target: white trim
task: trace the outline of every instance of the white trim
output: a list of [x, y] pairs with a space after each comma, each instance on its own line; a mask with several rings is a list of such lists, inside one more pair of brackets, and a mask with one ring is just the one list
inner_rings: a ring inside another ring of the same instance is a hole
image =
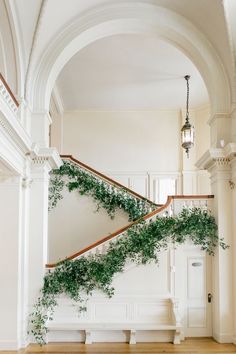
[[182, 173], [178, 171], [153, 171], [155, 170], [149, 171], [128, 171], [120, 170], [122, 171], [106, 170], [102, 172], [103, 173], [110, 176], [115, 175], [124, 176], [128, 176], [132, 175], [137, 176], [147, 176], [151, 175], [157, 177], [177, 177], [181, 176]]
[[219, 343], [231, 343], [235, 344], [235, 338], [232, 333], [213, 333], [213, 338]]
[[12, 351], [10, 350], [14, 351], [20, 349], [17, 341], [8, 341], [0, 340], [0, 351]]
[[0, 33], [0, 51], [3, 63], [3, 68], [1, 69], [2, 71], [3, 76], [6, 77], [7, 70], [6, 57], [6, 52], [4, 46], [4, 44], [1, 32]]
[[31, 141], [30, 137], [21, 124], [14, 113], [5, 105], [5, 101], [3, 101], [0, 96], [0, 127], [4, 130], [8, 137], [10, 137], [21, 151], [25, 153], [30, 150], [31, 145]]
[[33, 36], [32, 43], [30, 50], [28, 61], [26, 68], [25, 79], [25, 89], [24, 96], [27, 97], [27, 85], [32, 66], [36, 48], [39, 36], [40, 30], [41, 30], [43, 17], [45, 13], [45, 11], [46, 5], [48, 0], [42, 0], [37, 19], [36, 24], [34, 30]]
[[0, 93], [1, 97], [4, 102], [12, 112], [16, 115], [18, 108], [16, 104], [13, 99], [9, 93], [9, 92], [2, 80], [0, 78]]
[[159, 112], [163, 113], [163, 112], [175, 114], [179, 114], [181, 110], [179, 109], [130, 109], [120, 110], [106, 109], [108, 110], [102, 109], [86, 109], [84, 110], [65, 110], [64, 112], [65, 116], [66, 114], [85, 113], [92, 113], [96, 112], [101, 113], [130, 113], [145, 112], [149, 113], [150, 112], [155, 112], [153, 113]]
[[58, 114], [62, 116], [63, 115], [65, 114], [64, 105], [64, 103], [61, 95], [59, 91], [58, 85], [55, 83], [52, 93], [52, 98], [53, 100]]
[[24, 41], [23, 37], [22, 30], [20, 23], [20, 18], [17, 6], [16, 5], [13, 1], [7, 1], [5, 0], [5, 5], [7, 9], [9, 21], [11, 25], [11, 29], [12, 37], [14, 45], [15, 58], [17, 74], [17, 90], [18, 98], [20, 95], [20, 97], [24, 95], [24, 79], [25, 69], [26, 57], [24, 45]]

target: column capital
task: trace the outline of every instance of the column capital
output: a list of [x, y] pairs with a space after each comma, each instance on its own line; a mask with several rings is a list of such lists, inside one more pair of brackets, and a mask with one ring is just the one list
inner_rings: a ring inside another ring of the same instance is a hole
[[43, 165], [47, 164], [49, 168], [49, 170], [53, 169], [58, 168], [62, 165], [62, 161], [58, 152], [56, 148], [42, 148], [40, 147], [36, 144], [34, 144], [30, 155], [34, 165]]
[[36, 145], [34, 145], [32, 150], [30, 154], [31, 162], [31, 175], [34, 180], [42, 180], [48, 181], [49, 177], [49, 172], [53, 169], [61, 167], [62, 161], [58, 152], [55, 148], [41, 148]]
[[217, 167], [221, 169], [229, 165], [230, 160], [228, 156], [224, 154], [224, 152], [222, 148], [212, 148], [207, 151], [204, 154], [197, 162], [195, 166], [199, 169], [211, 171], [213, 167]]
[[198, 169], [204, 169], [210, 171], [213, 167], [217, 167], [224, 170], [228, 167], [230, 168], [231, 162], [235, 159], [236, 155], [236, 143], [230, 143], [225, 146], [226, 147], [220, 148], [211, 148], [207, 151], [204, 154], [201, 158], [197, 161], [196, 166]]
[[236, 143], [228, 143], [225, 147], [221, 148], [211, 148], [197, 161], [196, 165], [199, 169], [203, 169], [207, 170], [211, 173], [211, 177], [212, 181], [219, 179], [223, 179], [229, 181], [230, 188], [233, 189], [235, 185], [236, 181]]

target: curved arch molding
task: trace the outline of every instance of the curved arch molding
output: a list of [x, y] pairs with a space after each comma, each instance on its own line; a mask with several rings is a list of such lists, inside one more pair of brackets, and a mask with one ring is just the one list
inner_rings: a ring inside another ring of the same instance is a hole
[[135, 3], [121, 3], [100, 7], [89, 11], [82, 17], [77, 18], [74, 22], [69, 25], [57, 36], [38, 61], [33, 66], [29, 78], [27, 90], [28, 94], [28, 98], [34, 111], [47, 111], [49, 107], [51, 92], [55, 82], [59, 74], [67, 62], [79, 51], [91, 43], [102, 38], [113, 35], [129, 33], [140, 34], [148, 34], [155, 35], [171, 43], [185, 53], [195, 65], [199, 71], [206, 85], [209, 95], [213, 114], [218, 113], [227, 113], [230, 109], [230, 86], [223, 66], [216, 52], [210, 43], [202, 33], [187, 20], [183, 17], [171, 11], [159, 6], [148, 4], [135, 2]]

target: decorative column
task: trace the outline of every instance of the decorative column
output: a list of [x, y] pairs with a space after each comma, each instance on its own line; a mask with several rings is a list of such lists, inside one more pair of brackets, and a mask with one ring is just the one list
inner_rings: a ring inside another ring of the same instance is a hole
[[19, 251], [21, 262], [19, 262], [19, 272], [20, 276], [19, 287], [18, 317], [19, 323], [19, 348], [25, 348], [28, 344], [27, 332], [28, 330], [28, 275], [29, 265], [28, 261], [29, 247], [29, 218], [30, 204], [29, 206], [30, 189], [32, 182], [30, 174], [30, 163], [31, 161], [29, 155], [27, 155], [25, 160], [24, 173], [21, 179], [21, 211], [20, 215], [21, 225], [21, 231], [19, 241]]
[[39, 291], [43, 284], [43, 279], [45, 271], [45, 265], [47, 262], [47, 250], [48, 228], [48, 195], [49, 173], [52, 168], [57, 168], [61, 165], [61, 161], [56, 149], [52, 148], [48, 149], [35, 149], [35, 153], [32, 157], [31, 176], [32, 182], [30, 192], [30, 204], [29, 227], [29, 251], [28, 262], [29, 266], [28, 277], [29, 311], [31, 312], [36, 300], [39, 295]]
[[233, 255], [234, 253], [233, 262], [233, 284], [234, 304], [234, 328], [233, 339], [233, 343], [236, 344], [236, 306], [235, 302], [236, 294], [236, 216], [236, 166], [236, 155], [235, 153], [231, 161], [232, 174], [230, 182], [230, 186], [232, 195], [232, 222], [233, 242]]
[[212, 304], [213, 308], [213, 337], [219, 342], [223, 343], [232, 342], [233, 336], [233, 308], [234, 304], [233, 297], [233, 256], [234, 252], [233, 247], [232, 222], [232, 211], [231, 196], [232, 192], [230, 187], [231, 171], [230, 161], [231, 157], [228, 151], [228, 146], [223, 149], [217, 148], [208, 150], [197, 163], [197, 167], [206, 169], [210, 172], [211, 178], [211, 184], [212, 194], [214, 195], [213, 212], [218, 225], [218, 233], [220, 238], [224, 238], [224, 241], [231, 247], [225, 251], [219, 246], [215, 251], [215, 255], [212, 259], [212, 272], [213, 276], [212, 281], [212, 288], [213, 300]]

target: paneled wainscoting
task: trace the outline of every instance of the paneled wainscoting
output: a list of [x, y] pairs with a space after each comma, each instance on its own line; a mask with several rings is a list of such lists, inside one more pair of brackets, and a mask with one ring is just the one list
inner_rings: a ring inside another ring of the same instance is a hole
[[[47, 342], [83, 342], [87, 344], [97, 342], [128, 342], [132, 345], [136, 342], [172, 342], [178, 343], [186, 337], [208, 337], [212, 335], [212, 325], [211, 321], [212, 305], [208, 298], [208, 294], [211, 294], [211, 257], [190, 242], [186, 243], [176, 248], [175, 245], [169, 245], [168, 249], [159, 253], [159, 264], [153, 263], [143, 265], [127, 264], [123, 272], [116, 274], [112, 284], [115, 290], [114, 296], [110, 299], [98, 292], [94, 292], [86, 303], [87, 311], [79, 314], [76, 305], [63, 295], [58, 298], [58, 306], [55, 311], [53, 321], [48, 321], [48, 329]], [[183, 206], [198, 207], [211, 209], [211, 198], [202, 196], [198, 198], [184, 197], [170, 197], [167, 205], [157, 214], [163, 216], [177, 214], [182, 210]], [[114, 239], [109, 238], [91, 248], [87, 248], [83, 254], [84, 256], [99, 252], [103, 253]], [[55, 265], [49, 263], [48, 268], [52, 272]], [[115, 238], [123, 237], [123, 233], [115, 234]], [[157, 217], [151, 213], [149, 219]], [[81, 257], [79, 253], [74, 257]]]

